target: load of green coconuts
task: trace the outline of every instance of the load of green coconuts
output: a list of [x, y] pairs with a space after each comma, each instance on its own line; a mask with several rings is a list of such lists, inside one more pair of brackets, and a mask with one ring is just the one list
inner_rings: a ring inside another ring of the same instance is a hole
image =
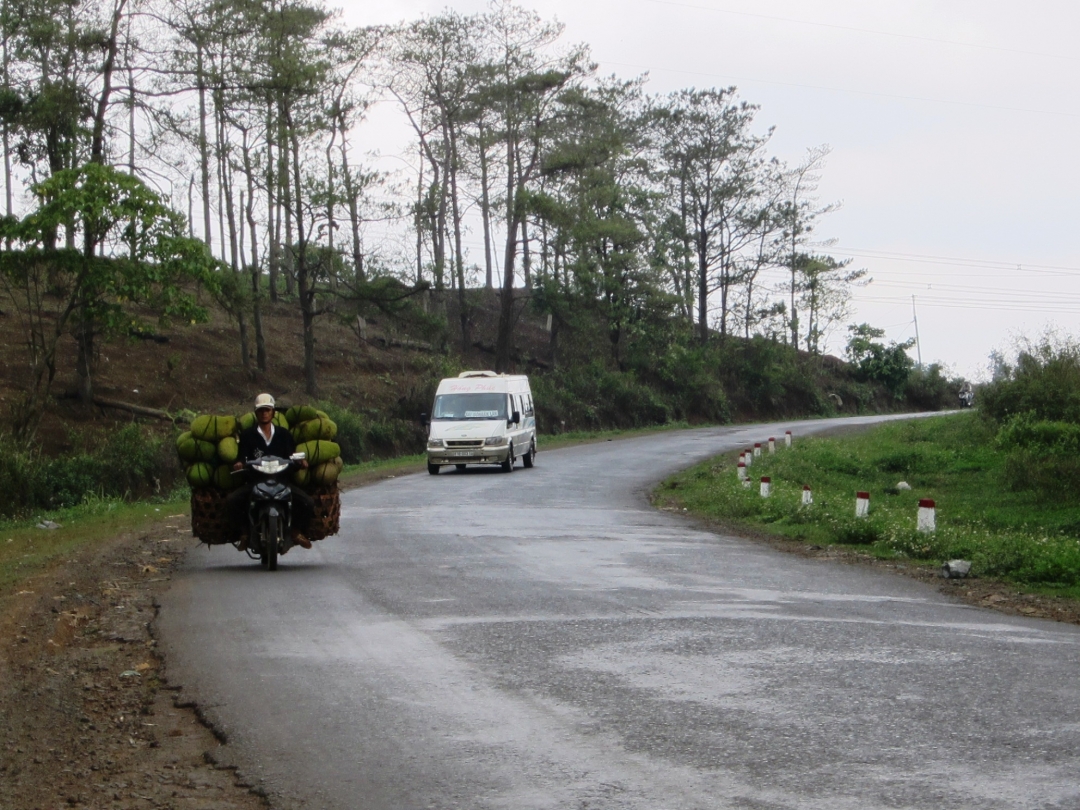
[[[233, 473], [233, 464], [238, 460], [240, 432], [257, 424], [255, 413], [249, 412], [238, 417], [204, 414], [193, 419], [188, 430], [175, 440], [178, 454], [185, 467], [187, 480], [193, 490], [214, 489], [228, 492], [243, 484], [245, 476]], [[337, 426], [325, 412], [307, 404], [275, 412], [273, 423], [277, 428], [290, 430], [296, 443], [296, 451], [304, 453], [309, 465], [307, 469], [298, 469], [293, 474], [294, 483], [307, 490], [334, 486], [343, 467], [339, 445], [333, 441], [337, 433]]]

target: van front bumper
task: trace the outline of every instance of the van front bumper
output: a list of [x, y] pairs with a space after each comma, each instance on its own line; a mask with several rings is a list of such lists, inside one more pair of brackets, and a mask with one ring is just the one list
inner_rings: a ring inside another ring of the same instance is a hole
[[465, 449], [454, 448], [432, 449], [427, 449], [427, 463], [435, 465], [482, 464], [500, 464], [505, 462], [509, 454], [509, 446], [504, 447], [485, 447]]

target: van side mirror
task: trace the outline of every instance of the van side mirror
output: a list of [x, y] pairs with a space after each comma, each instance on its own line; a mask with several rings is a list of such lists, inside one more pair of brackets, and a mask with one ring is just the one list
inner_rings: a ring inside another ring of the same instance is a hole
[[510, 422], [514, 424], [520, 424], [521, 419], [520, 412], [514, 411], [511, 416]]
[[428, 413], [425, 412], [420, 414], [420, 423], [423, 427], [427, 428], [430, 422]]

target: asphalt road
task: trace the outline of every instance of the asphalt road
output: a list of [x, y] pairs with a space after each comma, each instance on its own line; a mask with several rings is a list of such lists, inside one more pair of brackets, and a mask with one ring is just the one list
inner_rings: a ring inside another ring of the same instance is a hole
[[[229, 738], [231, 755], [245, 777], [266, 789], [274, 807], [397, 810], [440, 808], [708, 809], [1079, 808], [1080, 800], [1080, 628], [1050, 622], [1012, 618], [951, 602], [926, 585], [858, 567], [801, 558], [743, 540], [702, 531], [683, 517], [651, 510], [644, 495], [661, 476], [715, 453], [784, 433], [784, 426], [696, 430], [541, 452], [534, 470], [409, 475], [345, 493], [341, 535], [283, 557], [280, 570], [269, 574], [228, 547], [193, 550], [163, 602], [157, 625], [172, 682], [179, 682]], [[795, 424], [796, 440], [811, 431], [866, 419]]]

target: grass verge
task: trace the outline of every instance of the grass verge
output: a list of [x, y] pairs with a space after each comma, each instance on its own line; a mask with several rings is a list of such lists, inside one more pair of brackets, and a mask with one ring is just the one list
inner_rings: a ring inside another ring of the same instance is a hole
[[[751, 487], [739, 484], [735, 456], [715, 458], [665, 480], [653, 494], [658, 506], [679, 508], [731, 526], [815, 545], [845, 545], [884, 559], [903, 558], [933, 566], [957, 558], [971, 560], [974, 576], [1001, 580], [1037, 592], [1080, 599], [1080, 503], [1076, 497], [1051, 497], [1037, 490], [1011, 490], [1005, 483], [1006, 454], [994, 445], [994, 431], [973, 413], [890, 423], [863, 432], [836, 437], [798, 439], [793, 447], [756, 459], [750, 469]], [[919, 499], [936, 501], [937, 530], [931, 534], [917, 531], [916, 522]], [[854, 518], [856, 491], [871, 492], [870, 516]], [[760, 496], [759, 478], [771, 477], [771, 497]], [[803, 485], [812, 487], [813, 505], [801, 507]]]
[[[18, 587], [19, 583], [43, 570], [55, 561], [68, 557], [87, 545], [104, 541], [128, 532], [137, 532], [170, 516], [189, 514], [187, 491], [176, 493], [165, 499], [129, 502], [116, 498], [91, 498], [79, 505], [49, 512], [28, 520], [0, 522], [0, 596]], [[54, 530], [36, 527], [47, 520], [58, 525]]]

